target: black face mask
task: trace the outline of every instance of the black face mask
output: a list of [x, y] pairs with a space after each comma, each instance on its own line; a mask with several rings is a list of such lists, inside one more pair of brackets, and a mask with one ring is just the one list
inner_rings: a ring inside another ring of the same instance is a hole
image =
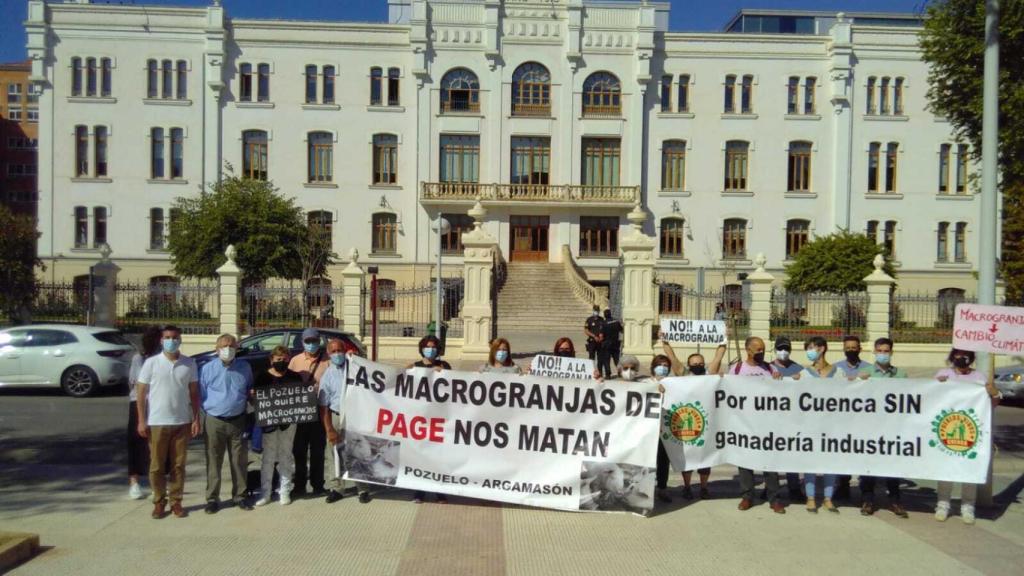
[[573, 357], [574, 355], [571, 351], [565, 350], [561, 350], [557, 351], [556, 355], [560, 357]]
[[278, 372], [283, 374], [287, 370], [288, 366], [288, 361], [278, 361], [272, 363], [273, 369]]
[[970, 365], [970, 359], [967, 357], [960, 356], [962, 357], [955, 357], [953, 360], [953, 364], [956, 368], [963, 369], [967, 369]]
[[759, 364], [763, 364], [764, 363], [765, 353], [763, 352], [760, 352], [753, 354], [753, 360]]
[[706, 374], [706, 369], [705, 365], [701, 364], [702, 365], [693, 365], [688, 367], [689, 371], [692, 375], [696, 375], [698, 376]]
[[847, 360], [851, 364], [857, 364], [860, 360], [859, 356], [860, 352], [858, 351], [845, 351], [845, 356]]

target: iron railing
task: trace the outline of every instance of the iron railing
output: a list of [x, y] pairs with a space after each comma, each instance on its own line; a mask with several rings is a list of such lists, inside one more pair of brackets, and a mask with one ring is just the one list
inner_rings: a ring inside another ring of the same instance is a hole
[[26, 309], [7, 314], [0, 309], [0, 327], [30, 322], [41, 323], [72, 323], [85, 324], [89, 319], [91, 296], [88, 283], [82, 285], [69, 282], [38, 283], [36, 295]]
[[149, 326], [176, 325], [186, 334], [216, 334], [219, 330], [219, 286], [215, 281], [163, 282], [128, 282], [117, 282], [114, 292], [116, 325], [126, 332], [138, 332]]
[[898, 343], [951, 343], [955, 306], [962, 302], [976, 302], [976, 298], [960, 294], [948, 295], [895, 291], [891, 299], [889, 319], [891, 337]]
[[250, 333], [276, 328], [295, 328], [312, 326], [322, 328], [342, 328], [342, 323], [339, 316], [343, 293], [343, 288], [324, 284], [313, 284], [305, 288], [300, 281], [282, 281], [244, 287], [241, 317]]
[[[385, 337], [420, 337], [434, 333], [434, 325], [437, 293], [434, 278], [428, 283], [420, 285], [400, 286], [379, 283], [377, 290], [377, 335]], [[441, 299], [442, 333], [450, 337], [463, 337], [463, 325], [461, 314], [464, 295], [464, 283], [462, 277], [444, 277], [442, 281]], [[362, 299], [364, 314], [364, 334], [372, 334], [373, 305], [372, 292], [370, 285], [363, 288]]]
[[750, 335], [750, 302], [749, 293], [728, 291], [719, 289], [706, 289], [702, 291], [694, 288], [668, 283], [657, 283], [654, 288], [657, 292], [658, 314], [655, 324], [658, 329], [662, 319], [717, 320], [726, 321], [730, 339], [744, 339]]
[[866, 323], [868, 298], [865, 292], [850, 292], [841, 294], [821, 293], [794, 293], [779, 289], [773, 289], [771, 296], [770, 333], [773, 339], [779, 336], [788, 336], [793, 342], [801, 343], [814, 336], [820, 336], [830, 341], [840, 340], [847, 335], [855, 335], [861, 338], [866, 337]]

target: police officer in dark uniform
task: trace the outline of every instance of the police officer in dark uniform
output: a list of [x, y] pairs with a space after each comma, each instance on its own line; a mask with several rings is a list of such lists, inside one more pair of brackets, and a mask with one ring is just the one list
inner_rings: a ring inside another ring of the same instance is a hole
[[586, 347], [590, 360], [595, 360], [599, 346], [599, 341], [603, 328], [604, 320], [601, 316], [599, 306], [594, 305], [592, 314], [585, 322], [585, 333], [587, 337]]

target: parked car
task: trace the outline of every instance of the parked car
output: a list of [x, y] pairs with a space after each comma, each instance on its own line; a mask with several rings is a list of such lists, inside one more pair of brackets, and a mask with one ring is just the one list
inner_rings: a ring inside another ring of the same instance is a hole
[[996, 369], [994, 383], [1003, 395], [1003, 402], [1007, 404], [1024, 405], [1024, 365], [1018, 365], [1016, 366], [1005, 367]]
[[[269, 354], [277, 345], [285, 345], [293, 356], [303, 351], [301, 336], [303, 328], [294, 329], [274, 329], [244, 338], [239, 343], [239, 349], [236, 357], [250, 364], [253, 374], [259, 374], [269, 369]], [[354, 345], [361, 356], [366, 356], [366, 348], [358, 338], [352, 333], [329, 329], [318, 329], [321, 337], [321, 345], [325, 347], [328, 339], [336, 338], [346, 341]], [[214, 350], [192, 355], [199, 367], [218, 356]]]
[[107, 328], [57, 324], [41, 324], [9, 328], [0, 331], [0, 386], [59, 386], [70, 396], [83, 397], [94, 393], [102, 386], [123, 385], [127, 380], [130, 363], [136, 350], [120, 332]]

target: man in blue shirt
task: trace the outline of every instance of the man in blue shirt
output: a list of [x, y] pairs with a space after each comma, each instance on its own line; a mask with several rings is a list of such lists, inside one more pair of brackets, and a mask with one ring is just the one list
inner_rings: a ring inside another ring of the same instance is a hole
[[[343, 476], [345, 471], [344, 453], [345, 445], [344, 406], [346, 394], [348, 357], [355, 352], [354, 347], [339, 339], [330, 339], [326, 345], [330, 364], [321, 377], [318, 397], [321, 419], [330, 447], [332, 466], [327, 486], [328, 492], [325, 502], [329, 504], [342, 499], [344, 488]], [[359, 502], [366, 504], [372, 499], [367, 484], [356, 482], [356, 487], [359, 494]]]
[[245, 496], [248, 459], [245, 437], [247, 403], [253, 384], [253, 375], [248, 363], [234, 360], [238, 346], [236, 338], [228, 333], [219, 337], [216, 344], [217, 358], [206, 363], [200, 371], [199, 389], [204, 418], [207, 478], [207, 504], [204, 510], [207, 514], [215, 514], [219, 509], [219, 499], [221, 483], [221, 470], [225, 452], [227, 452], [231, 473], [233, 501], [240, 510], [253, 510], [252, 505], [247, 502]]

